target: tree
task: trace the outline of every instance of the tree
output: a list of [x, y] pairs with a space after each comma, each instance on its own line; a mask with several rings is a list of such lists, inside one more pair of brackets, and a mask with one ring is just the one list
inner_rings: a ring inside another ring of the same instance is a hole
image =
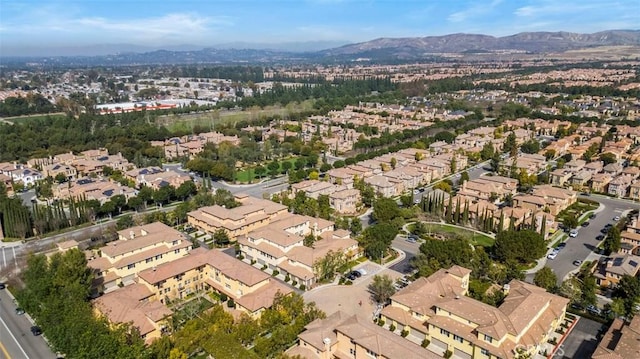
[[386, 304], [390, 298], [396, 291], [393, 284], [393, 280], [389, 276], [385, 274], [386, 275], [374, 275], [372, 282], [368, 286], [368, 290], [369, 290], [374, 301], [380, 304]]
[[213, 239], [218, 246], [225, 246], [229, 244], [230, 243], [230, 239], [228, 234], [226, 230], [222, 229], [218, 229], [213, 235]]
[[482, 149], [480, 153], [480, 158], [484, 161], [491, 159], [494, 155], [495, 154], [495, 150], [493, 145], [491, 141], [487, 141], [489, 142], [486, 142]]
[[539, 152], [540, 150], [540, 144], [537, 140], [533, 139], [527, 141], [522, 144], [520, 148], [523, 153], [531, 154], [535, 154]]
[[291, 162], [289, 161], [283, 161], [281, 164], [282, 168], [282, 172], [284, 173], [288, 173], [289, 171], [293, 166]]
[[537, 232], [530, 230], [509, 230], [499, 232], [496, 237], [496, 241], [494, 247], [494, 253], [497, 259], [505, 263], [510, 260], [514, 260], [523, 263], [529, 263], [541, 257], [545, 254], [547, 249], [546, 244], [542, 236]]
[[303, 241], [303, 245], [310, 248], [313, 248], [313, 244], [314, 244], [316, 240], [316, 236], [312, 233], [310, 233], [304, 237]]
[[517, 140], [516, 136], [514, 132], [511, 132], [506, 138], [506, 139], [503, 146], [504, 150], [509, 153], [511, 157], [515, 157], [517, 155], [518, 151]]
[[380, 198], [374, 203], [373, 208], [373, 217], [376, 221], [381, 222], [389, 222], [400, 215], [398, 205], [393, 199], [389, 198]]
[[333, 250], [330, 250], [324, 257], [314, 262], [313, 266], [314, 272], [316, 276], [318, 281], [322, 282], [331, 280], [339, 268], [344, 265], [346, 261], [343, 253], [339, 251], [334, 252]]
[[362, 235], [359, 240], [361, 245], [364, 249], [366, 254], [369, 258], [376, 259], [382, 258], [388, 249], [398, 232], [398, 228], [394, 224], [387, 222], [381, 222], [368, 227], [364, 230]]
[[265, 174], [267, 170], [266, 170], [264, 166], [259, 165], [254, 168], [254, 173], [260, 178]]
[[550, 292], [554, 292], [557, 287], [557, 277], [551, 268], [547, 266], [545, 266], [537, 272], [534, 277], [534, 284], [545, 289]]
[[463, 171], [461, 174], [461, 176], [458, 184], [460, 185], [458, 186], [462, 186], [464, 182], [469, 181], [470, 179], [469, 173], [467, 171]]
[[184, 201], [185, 199], [194, 194], [198, 191], [193, 181], [187, 181], [183, 183], [175, 190], [175, 196], [179, 199]]
[[278, 174], [280, 167], [280, 165], [278, 161], [276, 160], [274, 160], [267, 165], [267, 169], [268, 169], [271, 176], [274, 176]]
[[615, 163], [617, 162], [617, 158], [616, 157], [613, 153], [608, 152], [600, 155], [600, 160], [604, 162], [603, 163], [605, 166], [609, 164]]
[[351, 219], [349, 227], [350, 231], [355, 235], [359, 234], [362, 230], [362, 223], [358, 217], [356, 217]]
[[441, 181], [432, 187], [435, 189], [439, 189], [445, 192], [450, 193], [451, 193], [452, 189], [452, 188], [451, 184], [450, 184], [445, 181]]
[[125, 215], [118, 218], [118, 219], [116, 223], [116, 229], [121, 230], [132, 227], [135, 225], [132, 215]]
[[568, 228], [574, 229], [572, 228], [577, 228], [579, 224], [578, 221], [578, 220], [575, 216], [571, 215], [565, 215], [562, 220], [564, 225]]
[[617, 226], [611, 227], [603, 244], [603, 248], [606, 255], [609, 255], [616, 252], [620, 250], [621, 244], [621, 236], [620, 231]]
[[174, 190], [172, 186], [168, 185], [166, 185], [153, 192], [153, 199], [156, 203], [161, 205], [167, 203], [172, 198], [174, 194]]

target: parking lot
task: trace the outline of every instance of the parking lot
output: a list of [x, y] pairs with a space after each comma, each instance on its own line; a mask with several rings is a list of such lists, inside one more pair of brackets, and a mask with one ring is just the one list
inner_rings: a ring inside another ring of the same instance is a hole
[[354, 268], [355, 269], [364, 269], [367, 274], [355, 279], [351, 285], [328, 285], [316, 288], [303, 294], [305, 301], [314, 301], [318, 307], [328, 315], [340, 310], [350, 315], [355, 314], [370, 321], [376, 309], [376, 303], [373, 302], [367, 288], [373, 279], [374, 275], [389, 275], [395, 281], [403, 276], [402, 274], [394, 270], [386, 268], [372, 262], [367, 262]]
[[605, 329], [603, 324], [584, 318], [580, 318], [572, 330], [565, 339], [556, 353], [555, 358], [590, 358], [597, 346], [597, 333]]

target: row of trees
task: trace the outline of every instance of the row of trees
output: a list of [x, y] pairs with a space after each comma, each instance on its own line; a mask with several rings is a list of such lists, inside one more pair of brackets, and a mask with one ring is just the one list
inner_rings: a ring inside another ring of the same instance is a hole
[[314, 303], [305, 303], [299, 294], [285, 295], [278, 293], [275, 298], [273, 306], [262, 313], [260, 319], [253, 319], [244, 313], [237, 321], [219, 305], [191, 320], [171, 336], [163, 337], [152, 344], [149, 351], [148, 359], [186, 358], [203, 351], [216, 358], [286, 358], [281, 353], [293, 344], [305, 325], [318, 318], [324, 318], [325, 314], [316, 307]]

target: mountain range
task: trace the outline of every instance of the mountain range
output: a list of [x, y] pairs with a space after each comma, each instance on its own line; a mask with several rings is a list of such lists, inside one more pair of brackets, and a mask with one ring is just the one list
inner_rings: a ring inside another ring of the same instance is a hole
[[[612, 30], [586, 34], [563, 32], [527, 32], [501, 37], [477, 34], [466, 34], [462, 33], [439, 36], [400, 38], [383, 38], [335, 47], [337, 43], [321, 42], [277, 44], [236, 43], [201, 49], [193, 45], [184, 45], [162, 50], [147, 51], [143, 48], [130, 45], [93, 45], [93, 52], [114, 51], [117, 47], [125, 51], [109, 55], [85, 56], [46, 56], [48, 64], [83, 65], [179, 64], [216, 63], [268, 63], [291, 62], [341, 62], [367, 59], [373, 61], [404, 61], [424, 59], [451, 53], [465, 54], [517, 52], [537, 54], [562, 52], [572, 50], [605, 46], [640, 46], [640, 30]], [[11, 62], [34, 61], [34, 57], [25, 52], [24, 56], [8, 58]]]

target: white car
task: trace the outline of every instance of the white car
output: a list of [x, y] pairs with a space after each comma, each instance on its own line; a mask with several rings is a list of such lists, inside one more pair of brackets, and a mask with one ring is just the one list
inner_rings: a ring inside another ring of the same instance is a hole
[[612, 219], [615, 221], [619, 221], [621, 219], [620, 216], [616, 216]]
[[548, 259], [552, 260], [556, 258], [558, 254], [558, 252], [554, 251], [550, 253], [547, 257]]
[[578, 233], [578, 230], [574, 229], [573, 231], [572, 229], [569, 235], [572, 239], [573, 238], [577, 237]]

